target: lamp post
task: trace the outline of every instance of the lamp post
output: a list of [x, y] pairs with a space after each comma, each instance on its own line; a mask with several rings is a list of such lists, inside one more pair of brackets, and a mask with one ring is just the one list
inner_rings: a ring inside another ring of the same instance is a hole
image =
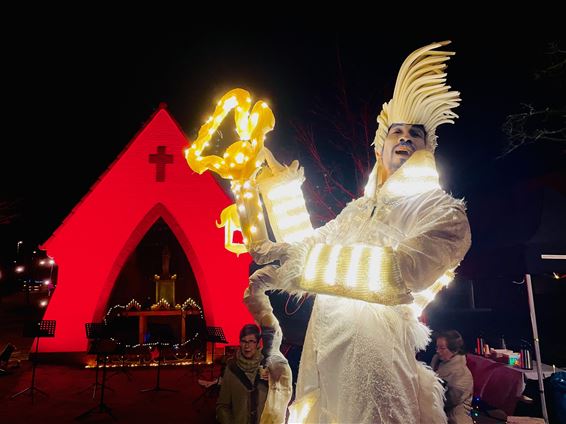
[[19, 255], [20, 247], [23, 243], [23, 241], [18, 241], [17, 243], [17, 247], [16, 262], [19, 259]]
[[55, 263], [53, 259], [50, 259], [48, 263], [49, 263], [50, 267], [50, 272], [49, 279], [52, 280], [53, 267]]
[[[533, 330], [534, 346], [537, 358], [536, 367], [538, 379], [541, 404], [543, 418], [546, 424], [550, 423], [549, 422], [543, 381], [542, 360], [540, 353], [539, 340], [535, 309], [533, 292], [532, 290], [531, 275], [526, 273], [525, 279], [527, 286], [527, 290], [529, 305], [532, 330]], [[559, 260], [566, 260], [566, 255], [562, 254], [542, 254], [541, 259], [546, 260], [550, 259]]]

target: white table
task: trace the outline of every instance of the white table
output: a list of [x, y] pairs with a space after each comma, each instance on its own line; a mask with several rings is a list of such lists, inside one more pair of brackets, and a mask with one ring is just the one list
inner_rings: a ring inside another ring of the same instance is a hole
[[[533, 369], [522, 369], [517, 367], [513, 367], [524, 374], [524, 379], [537, 380], [538, 378], [536, 361], [532, 360]], [[554, 368], [550, 365], [542, 363], [542, 368], [543, 378], [549, 377], [555, 372], [562, 372], [566, 370], [558, 368]]]

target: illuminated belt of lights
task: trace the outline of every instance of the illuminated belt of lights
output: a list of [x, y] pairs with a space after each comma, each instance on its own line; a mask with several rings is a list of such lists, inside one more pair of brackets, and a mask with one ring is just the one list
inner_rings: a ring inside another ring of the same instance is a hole
[[348, 246], [320, 244], [316, 244], [308, 254], [303, 277], [300, 285], [301, 289], [311, 292], [335, 295], [389, 305], [410, 303], [413, 299], [403, 283], [395, 255], [392, 249], [373, 246], [360, 245]]

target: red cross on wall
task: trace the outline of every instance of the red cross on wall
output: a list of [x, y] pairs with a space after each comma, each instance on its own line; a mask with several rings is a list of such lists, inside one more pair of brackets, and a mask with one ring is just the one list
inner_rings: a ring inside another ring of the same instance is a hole
[[166, 146], [157, 146], [157, 154], [149, 154], [149, 162], [156, 165], [156, 173], [155, 178], [156, 182], [165, 182], [165, 165], [173, 163], [173, 154], [165, 154]]

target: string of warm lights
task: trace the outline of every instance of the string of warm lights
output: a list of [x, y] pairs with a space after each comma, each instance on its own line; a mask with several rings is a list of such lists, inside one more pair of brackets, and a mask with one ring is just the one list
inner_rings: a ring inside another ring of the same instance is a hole
[[[139, 311], [141, 309], [141, 305], [133, 298], [126, 306], [122, 305], [115, 305], [110, 308], [103, 319], [104, 322], [107, 326], [112, 321], [112, 317], [121, 315], [120, 311], [128, 311], [134, 307]], [[189, 297], [185, 301], [182, 305], [178, 305], [180, 310], [198, 309], [200, 318], [204, 319], [202, 308], [195, 300]], [[198, 338], [199, 333], [197, 332], [194, 336], [182, 343], [159, 343], [161, 346], [172, 346], [175, 350], [185, 346]], [[157, 346], [158, 343], [146, 343], [141, 344], [137, 344], [131, 345], [125, 344], [124, 347], [129, 348], [148, 347]], [[170, 305], [162, 299], [158, 304], [163, 305]]]
[[134, 299], [132, 299], [125, 307], [126, 310], [128, 311], [134, 309], [140, 311], [141, 309], [141, 304]]
[[168, 301], [162, 298], [155, 304], [151, 305], [150, 309], [153, 310], [170, 310], [171, 308], [171, 306]]
[[[275, 118], [267, 103], [260, 100], [251, 108], [252, 100], [248, 91], [239, 88], [228, 91], [220, 100], [213, 113], [200, 128], [197, 138], [185, 152], [185, 157], [191, 169], [200, 174], [208, 170], [216, 173], [223, 178], [231, 180], [231, 189], [237, 203], [222, 211], [219, 227], [225, 227], [225, 245], [226, 249], [239, 255], [247, 251], [251, 242], [266, 240], [268, 236], [263, 213], [263, 207], [258, 190], [253, 180], [261, 168], [265, 158], [264, 142], [266, 134], [274, 128]], [[222, 155], [204, 155], [203, 152], [210, 147], [212, 137], [230, 111], [234, 111], [235, 129], [239, 139], [228, 147]], [[236, 231], [242, 231], [243, 243], [233, 243], [233, 236]]]

